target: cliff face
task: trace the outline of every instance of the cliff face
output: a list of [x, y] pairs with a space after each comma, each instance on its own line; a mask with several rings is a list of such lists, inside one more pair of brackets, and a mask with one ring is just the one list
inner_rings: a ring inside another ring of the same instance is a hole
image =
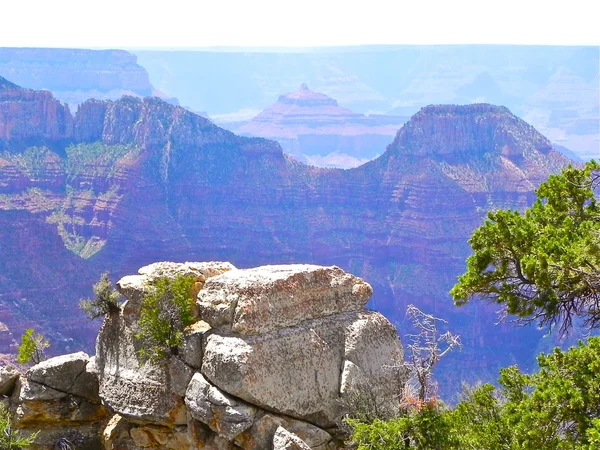
[[358, 114], [339, 106], [336, 100], [321, 93], [311, 91], [305, 83], [298, 90], [280, 96], [277, 102], [264, 110], [250, 121], [228, 127], [234, 132], [245, 135], [262, 137], [277, 140], [285, 151], [300, 160], [316, 166], [348, 168], [355, 167], [378, 156], [377, 152], [384, 148], [408, 117], [369, 115]]
[[32, 89], [50, 90], [60, 101], [73, 105], [79, 104], [90, 98], [103, 99], [117, 99], [124, 95], [146, 96], [153, 95], [161, 95], [150, 83], [147, 71], [137, 63], [137, 56], [122, 50], [53, 49], [49, 48], [0, 48], [0, 76], [7, 78], [19, 85]]
[[[533, 357], [540, 335], [533, 329], [517, 330], [507, 325], [494, 326], [496, 315], [482, 304], [456, 309], [447, 296], [470, 251], [466, 240], [482, 221], [487, 210], [498, 208], [525, 208], [534, 198], [533, 188], [569, 162], [545, 138], [505, 108], [488, 105], [426, 107], [418, 113], [398, 133], [381, 158], [348, 171], [307, 167], [284, 155], [276, 143], [262, 139], [239, 137], [186, 110], [155, 99], [125, 98], [117, 102], [86, 101], [74, 116], [72, 135], [60, 149], [40, 148], [2, 153], [0, 180], [3, 191], [1, 216], [24, 210], [62, 239], [66, 247], [89, 260], [78, 262], [93, 272], [106, 269], [119, 276], [156, 260], [229, 260], [239, 267], [295, 262], [337, 265], [360, 275], [374, 285], [375, 293], [371, 306], [396, 321], [403, 320], [404, 308], [409, 302], [449, 320], [454, 331], [463, 336], [466, 351], [452, 360], [457, 362], [456, 384], [461, 377], [479, 378], [498, 367]], [[21, 254], [33, 266], [39, 257], [24, 246]], [[13, 281], [20, 286], [28, 286], [26, 275], [14, 274]], [[14, 335], [23, 327], [23, 318], [14, 321]], [[82, 317], [76, 309], [64, 313], [64, 317]], [[47, 301], [58, 298], [58, 293], [43, 292]], [[19, 297], [10, 296], [3, 303], [18, 302]], [[56, 264], [57, 277], [64, 268]]]
[[63, 105], [48, 92], [24, 89], [0, 77], [0, 149], [8, 148], [7, 141], [12, 141], [10, 148], [26, 145], [32, 145], [37, 142], [44, 143], [62, 140], [70, 137], [72, 130], [72, 118], [68, 107]]

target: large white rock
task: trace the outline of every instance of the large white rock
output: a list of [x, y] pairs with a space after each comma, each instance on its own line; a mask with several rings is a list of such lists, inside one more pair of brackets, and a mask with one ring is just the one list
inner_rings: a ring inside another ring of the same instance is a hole
[[106, 318], [97, 339], [95, 364], [99, 379], [99, 392], [106, 405], [115, 412], [127, 418], [167, 425], [186, 423], [185, 407], [182, 398], [177, 393], [183, 391], [179, 382], [172, 384], [168, 363], [157, 365], [148, 362], [144, 363], [138, 353], [142, 345], [134, 336], [137, 331], [137, 317], [122, 310], [118, 313]]
[[294, 326], [305, 320], [319, 318], [343, 312], [360, 310], [367, 302], [373, 293], [369, 284], [335, 266], [329, 267], [301, 264], [264, 266], [251, 269], [233, 270], [208, 280], [198, 296], [198, 304], [201, 318], [207, 322], [214, 328], [227, 328], [238, 334], [259, 334]]
[[100, 401], [98, 394], [98, 380], [96, 374], [86, 370], [90, 358], [86, 353], [82, 352], [58, 356], [45, 360], [29, 369], [26, 375], [27, 379], [31, 382], [36, 383], [66, 394], [70, 394], [84, 398], [99, 403]]
[[402, 361], [402, 350], [395, 328], [380, 313], [362, 311], [344, 313], [300, 323], [296, 326], [257, 336], [244, 336], [215, 332], [207, 334], [202, 372], [211, 382], [225, 392], [266, 409], [313, 423], [324, 428], [332, 426], [340, 414], [341, 375], [346, 361], [350, 361], [369, 377], [372, 384], [382, 386], [382, 390], [392, 399], [400, 390], [403, 380], [398, 374]]

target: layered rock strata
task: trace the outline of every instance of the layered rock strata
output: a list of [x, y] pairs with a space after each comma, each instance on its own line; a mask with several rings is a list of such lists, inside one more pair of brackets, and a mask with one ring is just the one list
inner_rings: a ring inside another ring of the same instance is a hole
[[[179, 260], [227, 260], [239, 267], [253, 267], [277, 261], [337, 265], [370, 281], [376, 292], [369, 305], [394, 321], [402, 321], [408, 302], [449, 321], [449, 326], [463, 338], [464, 350], [440, 366], [441, 387], [455, 393], [461, 381], [494, 380], [499, 368], [517, 362], [525, 368], [534, 361], [544, 333], [533, 328], [516, 329], [510, 325], [496, 326], [495, 309], [474, 303], [457, 310], [447, 296], [471, 251], [467, 242], [474, 229], [482, 223], [488, 210], [503, 208], [524, 210], [534, 199], [537, 185], [570, 162], [552, 148], [549, 141], [505, 108], [485, 104], [463, 106], [449, 105], [425, 107], [398, 131], [396, 138], [379, 159], [352, 170], [326, 170], [303, 165], [285, 155], [277, 144], [263, 139], [238, 137], [185, 110], [155, 99], [128, 98], [115, 102], [90, 101], [81, 106], [73, 119], [73, 129], [65, 145], [40, 135], [46, 146], [27, 147], [25, 138], [0, 154], [0, 248], [5, 256], [0, 258], [0, 352], [8, 353], [24, 329], [32, 327], [48, 335], [54, 352], [71, 352], [82, 347], [90, 352], [98, 329], [73, 305], [78, 298], [91, 295], [91, 286], [103, 269], [118, 278], [152, 262], [172, 258]], [[9, 113], [1, 127], [24, 121], [26, 110], [16, 108]]]
[[[373, 292], [369, 284], [339, 268], [310, 265], [267, 266], [243, 270], [226, 263], [163, 263], [142, 267], [137, 275], [123, 277], [116, 286], [127, 300], [119, 310], [106, 318], [98, 336], [96, 357], [90, 358], [82, 352], [53, 358], [36, 365], [20, 378], [15, 370], [7, 367], [0, 370], [0, 391], [11, 394], [10, 407], [15, 416], [15, 425], [21, 432], [30, 433], [40, 429], [32, 449], [49, 449], [68, 442], [74, 449], [139, 450], [144, 449], [271, 450], [333, 450], [337, 448], [336, 431], [343, 413], [344, 397], [369, 386], [376, 400], [387, 407], [399, 408], [398, 395], [406, 378], [402, 366], [403, 351], [395, 329], [381, 314], [363, 309]], [[185, 329], [184, 344], [162, 362], [143, 361], [138, 354], [142, 344], [136, 337], [144, 298], [154, 290], [153, 283], [161, 277], [175, 278], [179, 276], [193, 277], [193, 294], [197, 307], [195, 323]]]

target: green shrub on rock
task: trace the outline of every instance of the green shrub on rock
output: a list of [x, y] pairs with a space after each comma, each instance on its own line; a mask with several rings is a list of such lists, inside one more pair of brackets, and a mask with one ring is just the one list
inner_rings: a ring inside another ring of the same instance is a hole
[[179, 276], [174, 278], [159, 278], [154, 281], [154, 292], [144, 298], [141, 306], [139, 323], [140, 331], [136, 334], [136, 338], [143, 342], [143, 346], [139, 351], [139, 356], [145, 361], [159, 362], [170, 355], [176, 355], [183, 342], [183, 330], [194, 322], [194, 316], [193, 312], [194, 304], [193, 294], [194, 278], [187, 276]]
[[88, 317], [92, 320], [118, 311], [120, 294], [113, 287], [108, 277], [108, 273], [104, 272], [101, 276], [98, 282], [93, 285], [93, 291], [96, 297], [92, 299], [82, 299], [79, 303], [80, 307]]

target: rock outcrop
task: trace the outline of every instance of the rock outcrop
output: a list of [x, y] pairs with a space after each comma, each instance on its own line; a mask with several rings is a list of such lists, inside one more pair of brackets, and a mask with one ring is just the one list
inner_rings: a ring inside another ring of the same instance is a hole
[[53, 449], [62, 440], [79, 449], [101, 450], [100, 434], [109, 412], [103, 405], [99, 396], [97, 375], [90, 370], [91, 363], [88, 354], [81, 352], [72, 354], [55, 357], [35, 365], [22, 376], [12, 392], [10, 407], [14, 415], [14, 427], [24, 434], [38, 433], [31, 449]]
[[[12, 368], [0, 370], [3, 392], [12, 391], [10, 406], [15, 416], [15, 426], [24, 433], [40, 430], [32, 449], [51, 449], [61, 439], [77, 449], [134, 450], [148, 449], [281, 450], [287, 449], [332, 450], [338, 447], [335, 432], [345, 411], [342, 407], [344, 396], [366, 387], [346, 382], [349, 377], [364, 377], [378, 402], [387, 407], [399, 408], [398, 395], [405, 381], [402, 348], [395, 329], [381, 314], [363, 309], [372, 292], [368, 283], [337, 268], [306, 265], [268, 266], [252, 269], [237, 269], [228, 263], [170, 263], [162, 262], [139, 269], [139, 274], [122, 278], [116, 286], [127, 299], [119, 311], [107, 316], [98, 336], [96, 356], [91, 359], [83, 352], [53, 358], [34, 366], [11, 387], [18, 376]], [[138, 351], [143, 344], [136, 338], [143, 299], [154, 290], [153, 282], [162, 277], [174, 278], [178, 276], [192, 277], [195, 282], [192, 293], [199, 307], [195, 323], [186, 329], [184, 343], [179, 350], [162, 361], [142, 360]], [[246, 326], [236, 328], [236, 323], [217, 320], [212, 308], [219, 309]]]

